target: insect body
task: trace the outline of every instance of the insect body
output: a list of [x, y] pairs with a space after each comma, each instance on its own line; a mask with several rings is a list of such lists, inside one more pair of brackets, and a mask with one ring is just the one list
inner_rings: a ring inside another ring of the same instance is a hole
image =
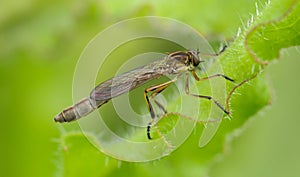
[[[148, 93], [151, 92], [150, 96], [158, 107], [165, 113], [167, 112], [163, 105], [154, 99], [155, 96], [160, 93], [171, 84], [176, 81], [178, 77], [185, 73], [190, 73], [192, 74], [197, 81], [204, 80], [214, 77], [220, 76], [230, 81], [234, 81], [226, 76], [221, 74], [217, 74], [204, 78], [199, 78], [195, 71], [201, 61], [198, 56], [199, 52], [191, 50], [192, 51], [180, 51], [172, 53], [160, 60], [155, 61], [149, 64], [132, 70], [112, 78], [100, 84], [93, 89], [89, 97], [87, 97], [70, 107], [64, 110], [53, 118], [57, 122], [71, 122], [87, 115], [109, 101], [109, 100], [127, 92], [140, 86], [151, 80], [156, 79], [164, 75], [175, 75], [174, 79], [162, 84], [155, 85], [145, 89], [144, 96], [152, 119], [148, 125], [147, 130], [147, 135], [148, 139], [151, 139], [150, 133], [150, 129], [155, 116], [152, 104], [150, 103]], [[229, 114], [219, 103], [210, 96], [198, 95], [189, 93], [188, 78], [186, 74], [186, 80], [185, 89], [187, 94], [197, 97], [211, 100], [226, 113]]]

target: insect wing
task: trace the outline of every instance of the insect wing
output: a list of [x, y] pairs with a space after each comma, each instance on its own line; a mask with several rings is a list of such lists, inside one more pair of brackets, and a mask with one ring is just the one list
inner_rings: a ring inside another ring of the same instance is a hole
[[153, 69], [146, 67], [140, 67], [110, 79], [98, 85], [91, 93], [91, 97], [98, 101], [110, 100], [112, 98], [116, 97], [142, 85], [147, 82], [153, 79], [160, 77], [161, 75], [153, 70]]

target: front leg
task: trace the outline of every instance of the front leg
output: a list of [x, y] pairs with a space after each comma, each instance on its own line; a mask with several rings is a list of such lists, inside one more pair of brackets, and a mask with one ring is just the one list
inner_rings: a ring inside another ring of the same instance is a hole
[[155, 101], [155, 96], [162, 92], [164, 90], [171, 84], [177, 80], [177, 78], [174, 79], [164, 83], [152, 86], [146, 89], [145, 88], [144, 95], [151, 117], [151, 121], [148, 123], [147, 130], [147, 136], [149, 140], [152, 139], [150, 134], [150, 130], [153, 122], [154, 122], [155, 117], [155, 113], [152, 105], [149, 99], [148, 94], [150, 92], [152, 92], [151, 97], [154, 101], [157, 106], [166, 114], [167, 112], [163, 105], [156, 100]]
[[[228, 111], [217, 101], [212, 97], [211, 96], [199, 95], [190, 93], [189, 88], [189, 84], [188, 75], [186, 75], [185, 86], [185, 91], [187, 95], [190, 95], [196, 97], [205, 99], [213, 101], [222, 111], [228, 115], [230, 114], [229, 111]], [[199, 81], [199, 80], [203, 80], [203, 79], [205, 80], [209, 79], [213, 77], [221, 76], [225, 78], [226, 79], [228, 78], [228, 80], [233, 81], [233, 80], [228, 77], [220, 74], [213, 75], [202, 79], [200, 79], [199, 78], [194, 71], [193, 75], [195, 78], [195, 79]]]

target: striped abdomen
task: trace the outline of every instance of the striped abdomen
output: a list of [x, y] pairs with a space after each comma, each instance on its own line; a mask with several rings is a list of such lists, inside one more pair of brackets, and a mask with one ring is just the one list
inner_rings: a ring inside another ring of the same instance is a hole
[[108, 101], [108, 100], [96, 103], [94, 100], [89, 97], [87, 97], [72, 106], [69, 107], [65, 109], [60, 113], [56, 116], [54, 118], [55, 121], [58, 122], [69, 122], [74, 121], [89, 114]]

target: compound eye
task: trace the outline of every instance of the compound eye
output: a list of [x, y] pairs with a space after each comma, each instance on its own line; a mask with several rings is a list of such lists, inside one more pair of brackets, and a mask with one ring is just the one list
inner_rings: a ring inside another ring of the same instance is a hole
[[198, 66], [200, 62], [201, 61], [197, 58], [199, 57], [193, 56], [192, 60], [193, 64], [193, 66]]

